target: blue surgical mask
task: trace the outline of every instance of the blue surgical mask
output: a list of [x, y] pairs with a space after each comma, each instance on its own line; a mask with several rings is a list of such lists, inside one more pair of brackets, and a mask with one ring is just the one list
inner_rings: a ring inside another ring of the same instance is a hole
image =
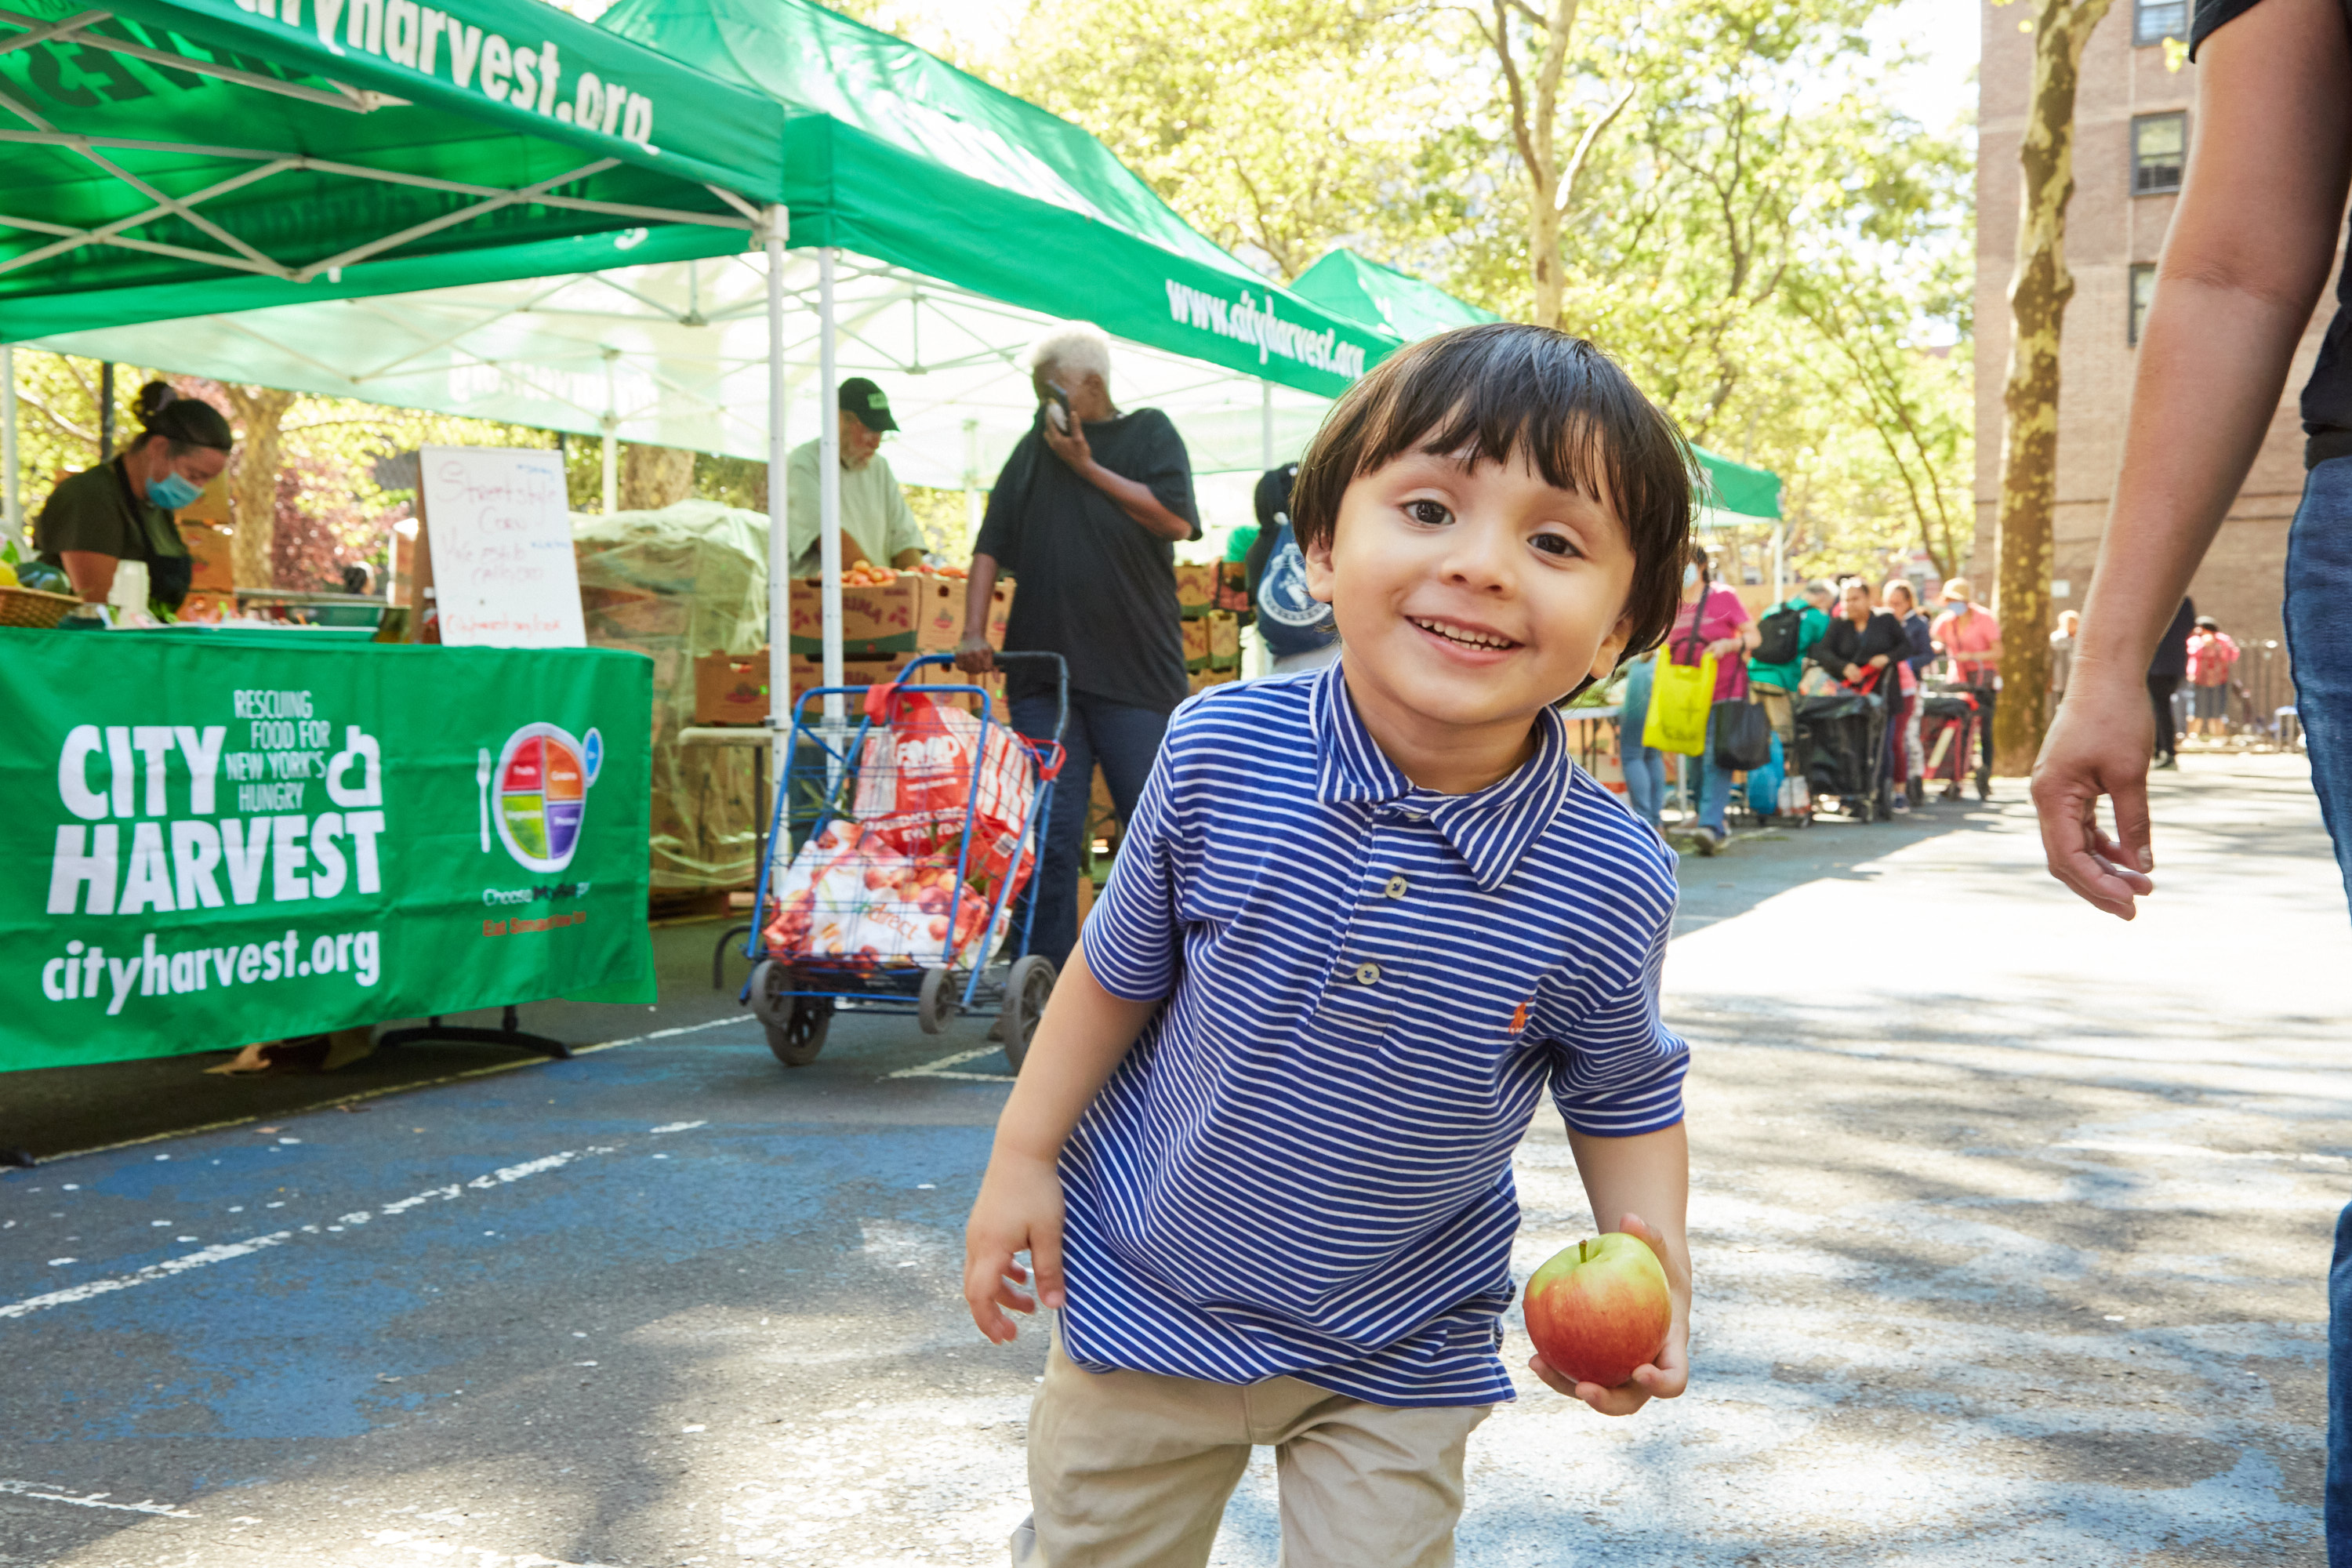
[[1685, 587], [1696, 585], [1700, 580], [1700, 574], [1696, 565], [1686, 565], [1683, 579], [1683, 583]]
[[201, 496], [202, 489], [176, 471], [167, 471], [162, 478], [149, 481], [146, 494], [151, 503], [164, 510], [175, 511], [192, 504]]

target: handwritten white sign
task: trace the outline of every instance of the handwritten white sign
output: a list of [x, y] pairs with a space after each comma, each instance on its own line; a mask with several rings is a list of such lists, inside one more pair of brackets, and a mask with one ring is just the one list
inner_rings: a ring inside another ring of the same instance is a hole
[[583, 647], [584, 629], [561, 455], [553, 450], [426, 447], [420, 452], [423, 512], [443, 644], [509, 647]]

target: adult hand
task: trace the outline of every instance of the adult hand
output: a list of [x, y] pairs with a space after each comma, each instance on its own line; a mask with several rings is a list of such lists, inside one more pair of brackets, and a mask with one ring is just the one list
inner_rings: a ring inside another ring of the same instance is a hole
[[1872, 658], [1868, 662], [1871, 668], [1882, 670], [1886, 668], [1889, 662], [1889, 656], [1882, 654]]
[[1050, 411], [1042, 425], [1044, 439], [1050, 449], [1075, 472], [1083, 474], [1092, 464], [1090, 447], [1084, 434], [1082, 422], [1073, 417], [1070, 429], [1066, 432], [1057, 429]]
[[994, 670], [993, 649], [983, 633], [969, 633], [961, 639], [955, 652], [955, 662], [958, 668], [967, 673], [982, 674]]
[[[2031, 793], [2038, 813], [2049, 871], [2086, 901], [2127, 921], [2136, 916], [2135, 898], [2151, 893], [2154, 864], [2146, 784], [2152, 751], [2153, 715], [2144, 689], [2088, 681], [2078, 668], [2032, 769]], [[2097, 806], [2102, 795], [2111, 801], [2116, 833], [2112, 837], [2098, 826]]]
[[1629, 1381], [1613, 1388], [1573, 1379], [1547, 1363], [1539, 1353], [1530, 1360], [1528, 1368], [1555, 1391], [1580, 1400], [1603, 1415], [1628, 1415], [1639, 1410], [1652, 1398], [1677, 1398], [1687, 1389], [1689, 1370], [1687, 1358], [1689, 1287], [1662, 1233], [1630, 1212], [1622, 1218], [1618, 1230], [1642, 1239], [1657, 1255], [1668, 1279], [1674, 1309], [1666, 1342], [1654, 1362], [1637, 1368]]
[[[1064, 1300], [1061, 1259], [1065, 1201], [1055, 1163], [999, 1152], [992, 1156], [968, 1222], [963, 1294], [976, 1326], [994, 1343], [1011, 1342], [1018, 1333], [1005, 1310], [1028, 1314], [1042, 1306], [1058, 1310]], [[1030, 1253], [1032, 1266], [1025, 1269], [1013, 1259], [1024, 1249]]]
[[1720, 659], [1740, 651], [1745, 646], [1738, 637], [1717, 639], [1706, 645], [1706, 652]]

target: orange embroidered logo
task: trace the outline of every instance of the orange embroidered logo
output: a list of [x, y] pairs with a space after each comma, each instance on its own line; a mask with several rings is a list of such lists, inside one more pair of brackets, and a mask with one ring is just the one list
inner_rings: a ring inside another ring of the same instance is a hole
[[1528, 1021], [1529, 1008], [1528, 1001], [1522, 1001], [1516, 1008], [1509, 1022], [1507, 1032], [1516, 1035], [1524, 1031]]

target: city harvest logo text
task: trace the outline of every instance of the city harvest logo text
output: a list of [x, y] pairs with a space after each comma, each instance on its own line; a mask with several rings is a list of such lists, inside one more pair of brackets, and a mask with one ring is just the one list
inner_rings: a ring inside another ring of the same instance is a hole
[[373, 736], [348, 723], [336, 750], [332, 723], [312, 716], [310, 692], [237, 691], [235, 749], [229, 725], [77, 725], [68, 733], [58, 754], [56, 777], [60, 803], [75, 820], [56, 828], [47, 901], [49, 914], [125, 917], [257, 904], [266, 896], [278, 903], [378, 893], [383, 884], [379, 842], [385, 830], [380, 745]]

